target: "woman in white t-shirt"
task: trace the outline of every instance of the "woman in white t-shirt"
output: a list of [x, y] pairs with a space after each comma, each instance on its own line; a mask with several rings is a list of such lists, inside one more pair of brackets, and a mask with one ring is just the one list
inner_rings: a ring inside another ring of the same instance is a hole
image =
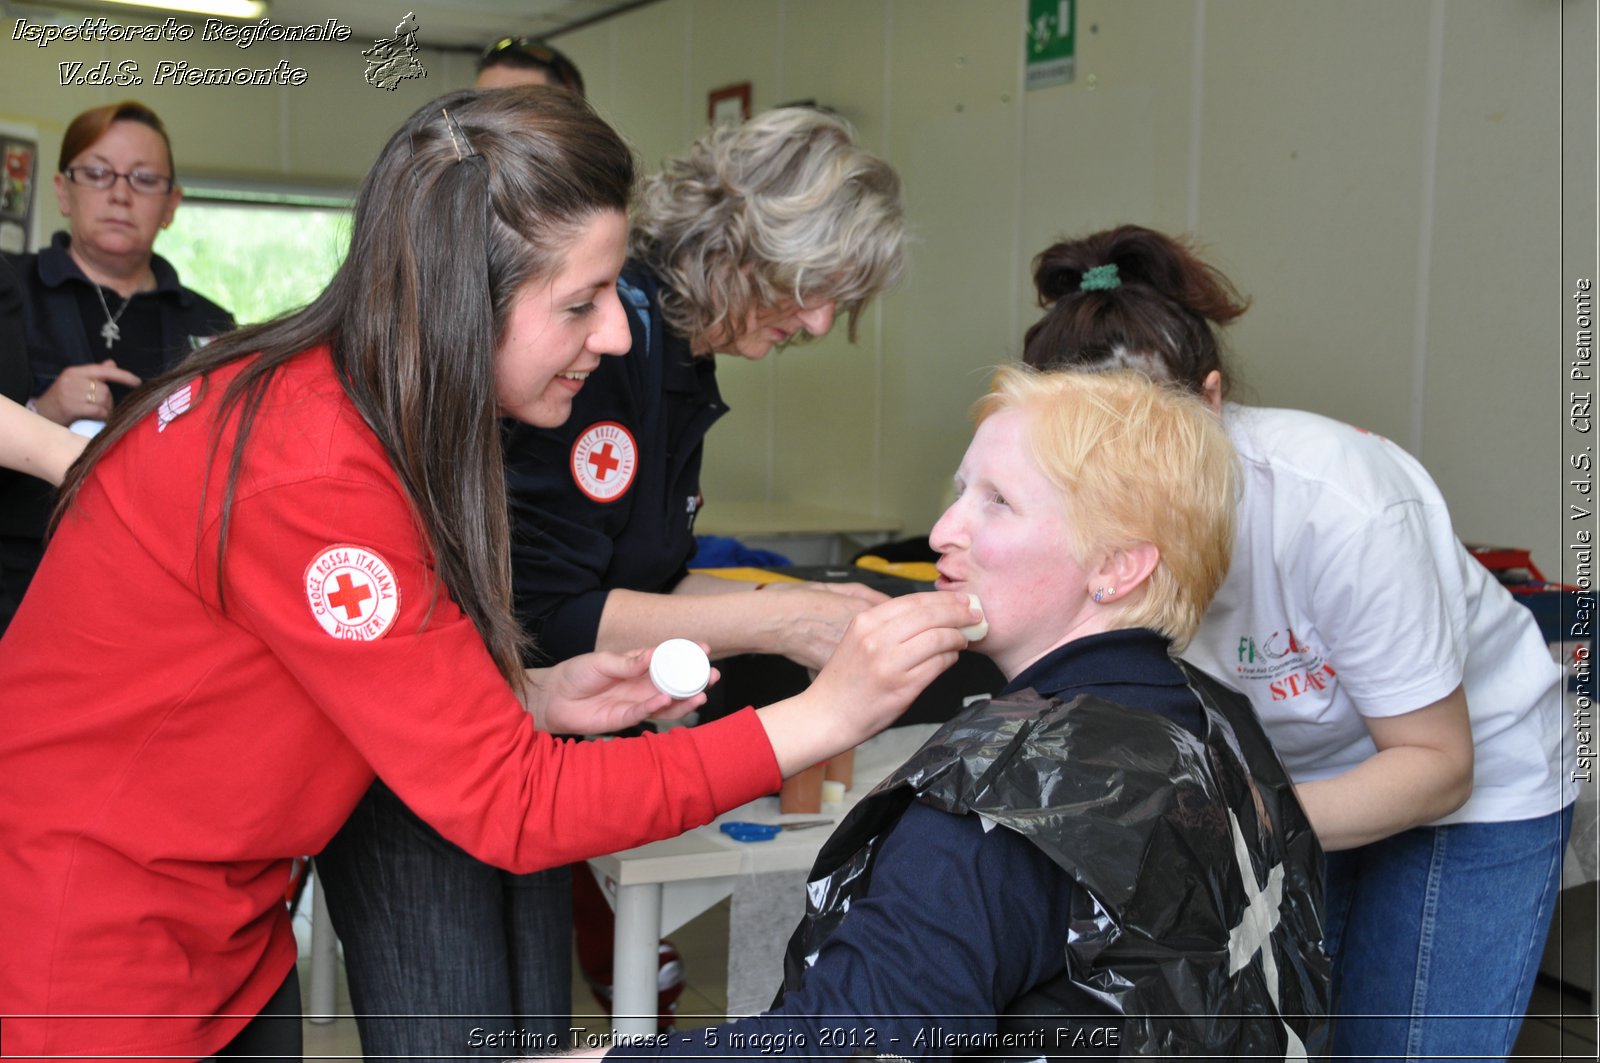
[[1228, 384], [1216, 332], [1247, 308], [1228, 280], [1177, 240], [1147, 229], [1125, 226], [1052, 246], [1035, 261], [1035, 284], [1047, 313], [1027, 334], [1025, 360], [1038, 368], [1137, 368], [1200, 393], [1219, 411], [1240, 456], [1243, 489], [1232, 569], [1184, 657], [1248, 694], [1298, 784], [1300, 797], [1328, 853], [1326, 944], [1334, 962], [1335, 1056], [1505, 1056], [1515, 1042], [1547, 932], [1576, 794], [1563, 725], [1562, 678], [1532, 617], [1459, 544], [1440, 493], [1420, 463], [1388, 440], [1309, 412], [1248, 407], [1222, 401]]

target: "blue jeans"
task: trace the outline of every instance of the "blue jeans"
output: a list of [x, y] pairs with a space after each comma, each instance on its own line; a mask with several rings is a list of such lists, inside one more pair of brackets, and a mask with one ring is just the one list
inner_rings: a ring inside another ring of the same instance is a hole
[[1569, 808], [1530, 820], [1417, 828], [1358, 849], [1327, 854], [1327, 949], [1332, 958], [1336, 1018], [1333, 1049], [1336, 1058], [1384, 1059], [1446, 1057], [1505, 1058], [1513, 1047], [1525, 1013], [1550, 924], [1573, 810]]
[[[352, 1002], [366, 1059], [533, 1056], [564, 1048], [571, 1014], [571, 869], [564, 867], [529, 875], [512, 875], [476, 860], [421, 821], [380, 781], [373, 784], [341, 831], [316, 860], [318, 887], [323, 889], [343, 948]], [[496, 1042], [492, 1034], [512, 1033]]]

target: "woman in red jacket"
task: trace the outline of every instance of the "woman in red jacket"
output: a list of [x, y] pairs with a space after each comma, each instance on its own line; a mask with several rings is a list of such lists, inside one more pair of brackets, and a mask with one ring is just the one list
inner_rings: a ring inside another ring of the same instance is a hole
[[646, 653], [593, 655], [524, 673], [512, 608], [499, 416], [557, 425], [601, 356], [625, 351], [630, 336], [614, 283], [623, 263], [631, 154], [577, 97], [551, 89], [448, 95], [422, 108], [389, 141], [358, 195], [350, 254], [325, 293], [299, 313], [221, 338], [126, 401], [65, 482], [56, 530], [33, 589], [0, 647], [0, 761], [0, 1011], [11, 1056], [300, 1054], [295, 946], [281, 898], [292, 856], [321, 849], [377, 773], [433, 826], [474, 855], [515, 871], [547, 867], [677, 833], [776, 787], [781, 776], [851, 746], [890, 721], [966, 642], [955, 628], [977, 619], [961, 595], [901, 598], [860, 617], [818, 682], [797, 698], [704, 727], [615, 743], [557, 743], [548, 730], [602, 730], [695, 705], [649, 694]]

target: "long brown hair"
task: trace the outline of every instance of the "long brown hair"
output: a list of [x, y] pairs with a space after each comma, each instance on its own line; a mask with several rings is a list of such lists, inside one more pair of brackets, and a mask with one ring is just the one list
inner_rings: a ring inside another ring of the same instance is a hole
[[551, 276], [585, 225], [601, 211], [626, 211], [635, 171], [630, 149], [580, 98], [564, 90], [541, 87], [451, 94], [423, 106], [390, 139], [362, 184], [353, 212], [351, 250], [327, 289], [307, 308], [221, 337], [126, 399], [65, 480], [54, 520], [61, 521], [96, 461], [180, 383], [235, 362], [249, 361], [223, 394], [210, 451], [214, 457], [230, 415], [239, 418], [224, 489], [217, 561], [219, 585], [234, 495], [245, 447], [263, 398], [280, 366], [308, 348], [327, 343], [343, 388], [381, 442], [411, 502], [444, 586], [477, 628], [504, 676], [515, 685], [520, 676], [523, 637], [511, 611], [509, 524], [493, 366], [512, 303], [523, 284]]

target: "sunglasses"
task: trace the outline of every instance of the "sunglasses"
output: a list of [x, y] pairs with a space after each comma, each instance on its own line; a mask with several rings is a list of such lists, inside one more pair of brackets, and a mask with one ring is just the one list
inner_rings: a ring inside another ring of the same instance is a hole
[[512, 37], [508, 36], [497, 40], [484, 51], [480, 61], [480, 66], [498, 54], [510, 51], [517, 53], [549, 71], [561, 86], [583, 94], [583, 81], [575, 65], [564, 54], [533, 38], [525, 36]]

